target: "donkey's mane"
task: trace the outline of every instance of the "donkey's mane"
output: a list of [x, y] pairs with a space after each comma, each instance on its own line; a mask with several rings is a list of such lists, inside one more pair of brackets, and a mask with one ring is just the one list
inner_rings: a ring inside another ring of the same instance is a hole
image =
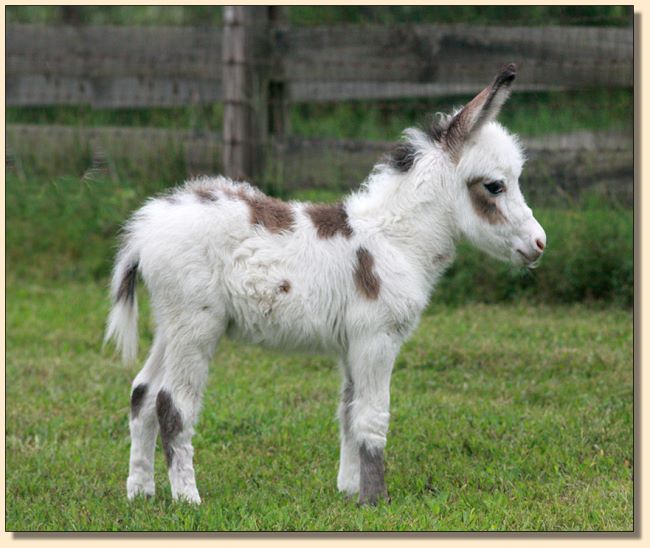
[[389, 166], [398, 172], [405, 173], [411, 169], [419, 153], [422, 152], [422, 141], [421, 136], [424, 135], [431, 144], [436, 144], [441, 142], [454, 116], [440, 112], [429, 118], [422, 127], [415, 127], [405, 130], [402, 135], [402, 140], [393, 147], [393, 148], [386, 156], [383, 163]]

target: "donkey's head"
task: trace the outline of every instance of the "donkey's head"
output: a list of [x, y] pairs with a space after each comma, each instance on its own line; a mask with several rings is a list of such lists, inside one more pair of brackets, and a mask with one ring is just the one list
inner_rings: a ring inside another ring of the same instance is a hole
[[499, 259], [513, 262], [517, 265], [533, 265], [541, 255], [546, 245], [546, 235], [522, 196], [518, 181], [524, 161], [523, 155], [517, 139], [494, 120], [510, 93], [510, 88], [516, 73], [516, 65], [510, 64], [503, 69], [489, 85], [450, 119], [443, 133], [441, 142], [451, 161], [454, 174], [453, 191], [456, 197], [453, 201], [457, 223], [462, 233], [478, 248]]

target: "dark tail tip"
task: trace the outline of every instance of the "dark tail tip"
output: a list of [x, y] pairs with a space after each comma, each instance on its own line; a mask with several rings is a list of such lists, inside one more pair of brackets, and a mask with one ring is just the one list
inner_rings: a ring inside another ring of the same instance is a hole
[[116, 301], [124, 300], [130, 303], [134, 303], [134, 298], [137, 274], [138, 266], [138, 262], [132, 264], [126, 271], [122, 279], [116, 295]]

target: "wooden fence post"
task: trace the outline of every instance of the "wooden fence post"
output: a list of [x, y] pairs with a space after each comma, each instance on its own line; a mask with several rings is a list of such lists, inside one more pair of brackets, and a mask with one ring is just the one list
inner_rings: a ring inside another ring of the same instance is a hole
[[287, 6], [268, 6], [269, 18], [269, 41], [271, 52], [271, 62], [268, 85], [268, 114], [269, 134], [280, 141], [290, 133], [289, 101], [287, 81], [284, 64], [284, 58], [289, 27]]
[[223, 12], [224, 23], [223, 36], [223, 100], [224, 104], [223, 149], [223, 166], [225, 174], [234, 179], [255, 179], [263, 170], [263, 143], [266, 131], [267, 120], [262, 115], [260, 106], [266, 103], [265, 88], [261, 79], [262, 74], [255, 55], [260, 35], [265, 34], [267, 25], [267, 8], [243, 6], [226, 6]]
[[265, 184], [278, 189], [286, 185], [287, 145], [290, 131], [289, 88], [285, 65], [285, 60], [288, 52], [289, 36], [288, 7], [284, 6], [268, 6], [269, 22], [269, 33], [267, 58], [269, 63], [267, 90], [268, 96], [267, 112], [268, 128], [265, 169]]
[[288, 129], [288, 113], [285, 84], [281, 68], [282, 56], [277, 47], [279, 33], [272, 32], [286, 21], [286, 9], [278, 6], [228, 6], [224, 8], [223, 48], [223, 85], [224, 118], [223, 133], [223, 168], [226, 175], [234, 179], [247, 179], [257, 183], [265, 173], [267, 154], [270, 150], [270, 135], [282, 138]]
[[60, 12], [61, 20], [64, 24], [71, 25], [81, 25], [81, 17], [80, 6], [74, 5], [61, 5], [60, 8]]

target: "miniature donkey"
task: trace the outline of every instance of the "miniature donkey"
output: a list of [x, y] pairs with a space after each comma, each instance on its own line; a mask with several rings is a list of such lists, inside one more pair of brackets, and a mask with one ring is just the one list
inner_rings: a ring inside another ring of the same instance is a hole
[[166, 459], [173, 498], [200, 503], [193, 465], [192, 439], [212, 356], [222, 335], [284, 349], [307, 349], [332, 354], [340, 360], [342, 385], [339, 415], [341, 426], [338, 489], [349, 495], [359, 494], [359, 504], [374, 504], [386, 496], [383, 456], [389, 422], [389, 389], [392, 366], [401, 346], [413, 331], [438, 279], [453, 259], [456, 244], [462, 236], [490, 255], [520, 266], [534, 266], [544, 250], [546, 237], [520, 192], [518, 181], [524, 160], [518, 141], [494, 120], [508, 96], [517, 69], [511, 64], [502, 69], [489, 86], [453, 115], [438, 115], [426, 129], [406, 129], [402, 141], [375, 167], [362, 187], [336, 206], [274, 200], [253, 187], [221, 177], [196, 179], [165, 195], [149, 200], [127, 223], [112, 278], [113, 307], [107, 325], [106, 339], [114, 338], [126, 361], [135, 359], [137, 350], [136, 276], [139, 271], [150, 292], [155, 326], [155, 337], [146, 363], [133, 382], [130, 417], [131, 447], [127, 497], [154, 496], [154, 450], [159, 429]]

